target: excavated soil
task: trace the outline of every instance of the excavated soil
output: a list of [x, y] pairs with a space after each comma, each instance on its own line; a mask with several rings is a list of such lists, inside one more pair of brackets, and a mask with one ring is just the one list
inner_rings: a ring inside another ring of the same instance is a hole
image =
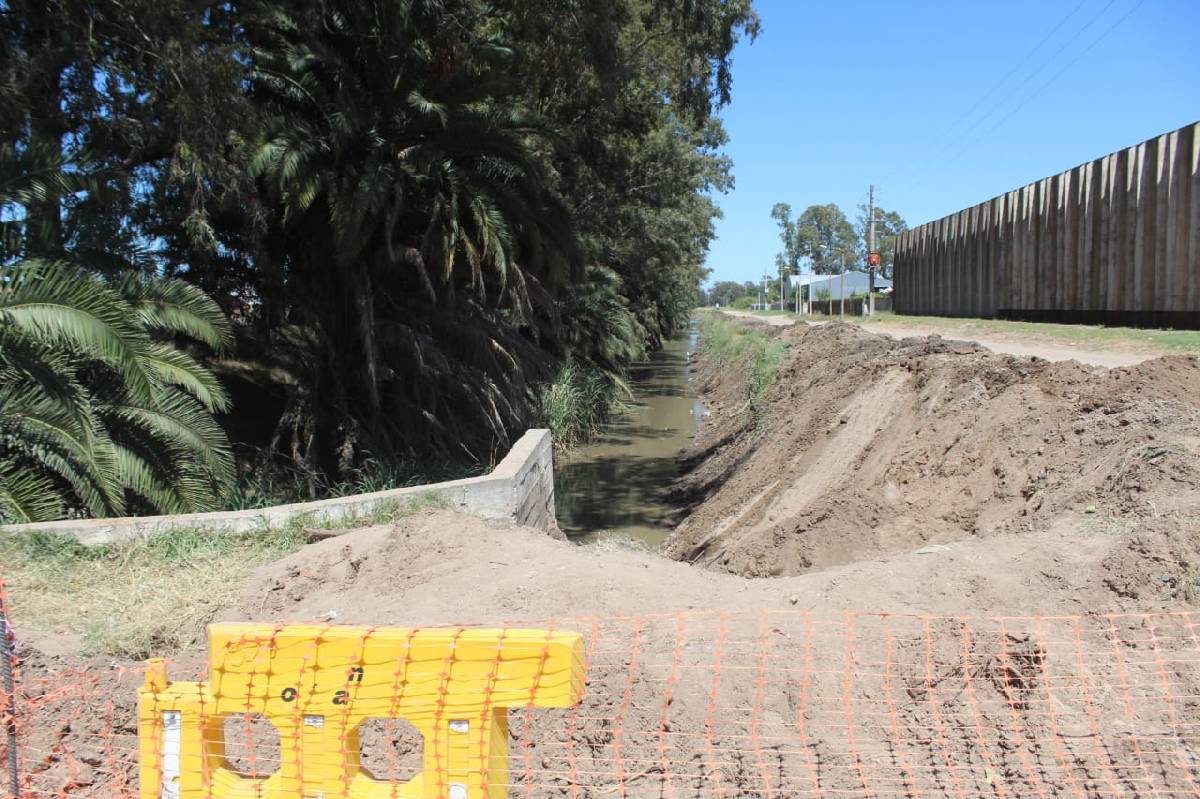
[[1055, 529], [1091, 550], [1097, 537], [1109, 546], [1097, 565], [1082, 563], [1074, 583], [1103, 583], [1120, 598], [1193, 593], [1200, 552], [1200, 359], [1194, 356], [1162, 357], [1117, 370], [994, 354], [976, 345], [933, 337], [895, 339], [836, 323], [775, 330], [791, 347], [762, 408], [753, 419], [745, 406], [743, 379], [699, 362], [696, 376], [711, 413], [686, 459], [692, 466], [680, 489], [694, 501], [690, 514], [669, 539], [664, 550], [672, 558], [749, 577], [794, 575], [943, 544], [1005, 540]]
[[[535, 530], [494, 526], [450, 512], [427, 512], [393, 526], [362, 529], [314, 544], [259, 570], [243, 584], [240, 603], [219, 616], [229, 621], [312, 621], [366, 625], [515, 624], [581, 632], [587, 644], [588, 693], [578, 709], [510, 712], [510, 794], [535, 797], [815, 795], [880, 796], [1160, 795], [1199, 780], [1191, 731], [1200, 688], [1193, 614], [1136, 610], [1181, 607], [1163, 592], [1134, 599], [1078, 575], [1103, 568], [1112, 535], [1096, 533], [1086, 549], [1065, 528], [963, 541], [790, 577], [754, 581], [637, 552], [600, 552], [553, 540]], [[52, 660], [26, 647], [18, 704], [30, 795], [126, 796], [135, 788], [135, 664]], [[406, 778], [420, 743], [401, 729], [379, 724], [363, 737], [361, 756], [378, 774]], [[231, 718], [226, 756], [249, 772], [279, 759], [279, 739], [264, 723]], [[186, 652], [170, 669], [173, 679], [196, 677], [203, 662], [199, 652]]]
[[[510, 712], [512, 794], [533, 797], [678, 796], [1172, 796], [1200, 785], [1195, 723], [1200, 694], [1196, 601], [1200, 542], [1200, 364], [1195, 357], [1163, 358], [1114, 371], [991, 354], [974, 345], [931, 338], [895, 340], [832, 323], [775, 332], [792, 346], [763, 407], [751, 414], [740, 376], [718, 373], [700, 359], [694, 375], [711, 413], [685, 458], [690, 514], [666, 545], [667, 558], [642, 552], [578, 547], [529, 530], [439, 511], [321, 541], [256, 571], [218, 620], [409, 626], [514, 624], [580, 631], [587, 643], [588, 693], [579, 709]], [[129, 796], [136, 789], [136, 664], [84, 660], [43, 646], [34, 632], [23, 634], [17, 706], [29, 795]], [[411, 767], [418, 740], [382, 726], [363, 736], [362, 758], [378, 774]], [[247, 722], [238, 740], [276, 746], [275, 752], [226, 750], [234, 763], [272, 762], [280, 744], [260, 722]], [[193, 678], [203, 671], [203, 652], [170, 653], [173, 679]]]

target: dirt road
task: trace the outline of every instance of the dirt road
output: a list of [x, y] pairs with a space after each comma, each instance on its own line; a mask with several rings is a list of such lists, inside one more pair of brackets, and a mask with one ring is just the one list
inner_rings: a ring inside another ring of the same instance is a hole
[[[1133, 365], [1163, 355], [1161, 351], [1132, 347], [1120, 350], [1104, 350], [1078, 346], [1071, 342], [1035, 338], [1019, 333], [981, 336], [962, 330], [956, 330], [953, 325], [936, 327], [906, 324], [890, 324], [886, 322], [872, 322], [856, 326], [899, 339], [935, 335], [950, 339], [972, 341], [996, 353], [1027, 357], [1036, 357], [1055, 362], [1074, 360], [1082, 363], [1109, 368]], [[774, 326], [793, 326], [797, 320], [788, 316], [762, 316], [740, 311], [723, 311], [728, 315], [751, 319]], [[847, 323], [858, 324], [854, 318], [847, 318]], [[827, 322], [809, 322], [808, 324], [821, 325]]]

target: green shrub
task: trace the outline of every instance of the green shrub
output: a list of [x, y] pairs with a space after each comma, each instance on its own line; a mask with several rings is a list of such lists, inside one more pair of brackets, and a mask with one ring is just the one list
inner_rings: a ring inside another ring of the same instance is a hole
[[564, 362], [555, 381], [542, 389], [541, 406], [544, 423], [552, 432], [556, 444], [563, 446], [574, 446], [595, 437], [610, 418], [621, 409], [629, 394], [628, 386], [617, 377], [597, 368], [585, 366], [569, 359]]
[[714, 314], [703, 317], [701, 324], [701, 358], [731, 372], [743, 372], [748, 410], [756, 423], [761, 420], [763, 409], [762, 402], [766, 392], [775, 381], [784, 356], [789, 346], [786, 342], [771, 338], [761, 330], [738, 323], [719, 315]]
[[778, 371], [788, 347], [787, 342], [777, 341], [767, 341], [765, 345], [756, 349], [748, 386], [748, 399], [751, 411], [755, 416], [756, 420], [760, 418], [763, 410], [762, 400], [766, 392], [773, 384], [778, 376]]

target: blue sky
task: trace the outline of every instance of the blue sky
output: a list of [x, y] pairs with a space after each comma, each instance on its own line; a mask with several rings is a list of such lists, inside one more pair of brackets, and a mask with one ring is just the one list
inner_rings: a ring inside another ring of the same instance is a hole
[[873, 182], [880, 206], [899, 212], [911, 226], [926, 222], [1091, 159], [1200, 119], [1200, 0], [1005, 0], [995, 3], [960, 0], [897, 2], [808, 2], [800, 0], [756, 0], [764, 31], [753, 44], [742, 42], [735, 51], [733, 103], [721, 113], [731, 140], [726, 152], [734, 160], [735, 190], [717, 198], [724, 213], [707, 262], [714, 280], [753, 280], [772, 269], [780, 244], [769, 212], [774, 202], [789, 202], [797, 212], [810, 204], [836, 202], [853, 221]]

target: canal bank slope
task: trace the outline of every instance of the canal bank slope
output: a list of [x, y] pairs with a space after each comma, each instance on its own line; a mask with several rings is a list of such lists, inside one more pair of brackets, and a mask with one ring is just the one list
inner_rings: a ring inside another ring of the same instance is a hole
[[[694, 377], [711, 412], [686, 456], [690, 469], [680, 485], [692, 502], [691, 512], [664, 546], [667, 556], [702, 567], [750, 577], [796, 575], [855, 565], [874, 572], [881, 560], [913, 552], [950, 568], [948, 553], [989, 553], [989, 581], [1009, 575], [1026, 591], [1117, 597], [1171, 603], [1196, 596], [1200, 550], [1200, 358], [1174, 355], [1115, 370], [994, 354], [976, 344], [931, 337], [895, 339], [845, 324], [780, 328], [755, 327], [789, 346], [775, 381], [751, 413], [747, 407], [747, 372], [707, 359], [703, 339]], [[1030, 562], [1029, 542], [1067, 544], [1058, 568]], [[709, 324], [740, 325], [753, 323], [712, 320]], [[1043, 612], [1053, 611], [1059, 602], [1047, 601]]]

